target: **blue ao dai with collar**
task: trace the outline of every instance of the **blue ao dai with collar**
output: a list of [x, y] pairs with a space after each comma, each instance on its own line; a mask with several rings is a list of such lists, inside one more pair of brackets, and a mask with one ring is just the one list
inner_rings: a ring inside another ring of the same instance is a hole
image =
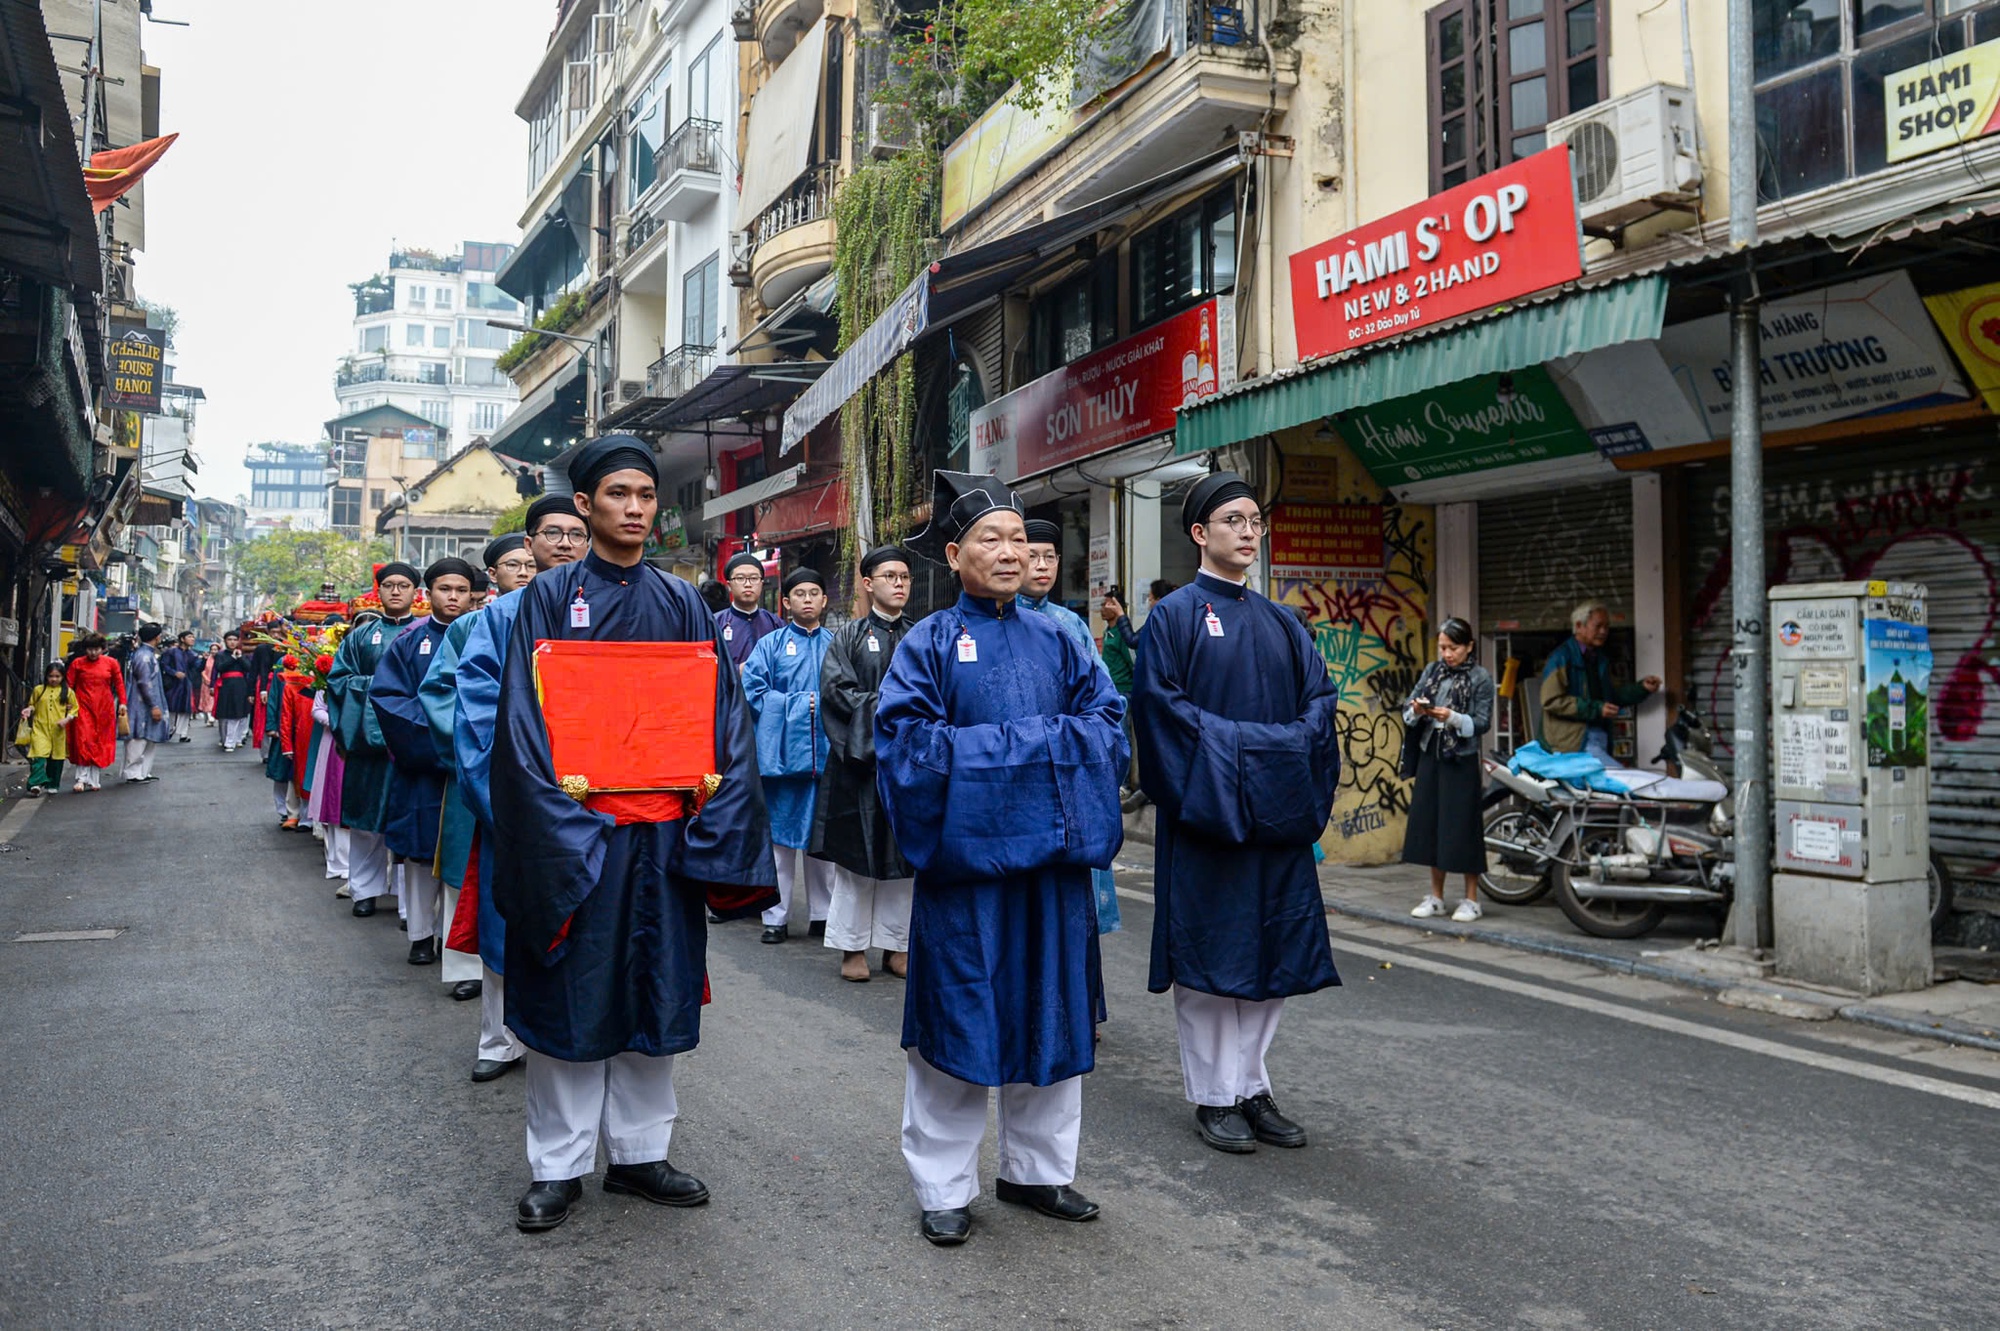
[[[1017, 602], [1025, 608], [1049, 617], [1083, 648], [1093, 661], [1102, 662], [1098, 646], [1085, 621], [1074, 612], [1049, 597], [1034, 598], [1023, 596]], [[1110, 869], [1093, 869], [1092, 878], [1100, 934], [1114, 932], [1121, 928], [1121, 915], [1116, 894], [1115, 877]]]
[[755, 722], [756, 746], [774, 845], [801, 849], [810, 845], [819, 775], [826, 769], [828, 743], [819, 710], [821, 666], [832, 636], [823, 626], [808, 632], [789, 622], [758, 640], [743, 665], [742, 688]]

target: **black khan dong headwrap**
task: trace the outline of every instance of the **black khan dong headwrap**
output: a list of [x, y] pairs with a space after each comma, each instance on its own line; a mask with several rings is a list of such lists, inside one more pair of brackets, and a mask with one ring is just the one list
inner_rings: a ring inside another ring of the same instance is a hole
[[1048, 544], [1060, 547], [1061, 541], [1061, 530], [1056, 523], [1043, 519], [1028, 519], [1025, 524], [1027, 539], [1030, 544]]
[[410, 564], [400, 561], [392, 561], [385, 564], [377, 571], [375, 581], [378, 588], [383, 581], [394, 576], [403, 576], [414, 586], [419, 585], [421, 578], [419, 572]]
[[889, 563], [902, 563], [907, 567], [911, 564], [910, 554], [898, 545], [883, 545], [870, 550], [862, 558], [860, 565], [860, 572], [863, 577], [872, 577], [875, 571], [883, 565]]
[[475, 571], [469, 562], [456, 556], [447, 556], [434, 562], [424, 571], [423, 580], [426, 587], [432, 587], [443, 577], [455, 575], [465, 578], [470, 585], [475, 582]]
[[936, 563], [946, 564], [945, 547], [958, 542], [979, 520], [996, 511], [1024, 512], [1019, 498], [994, 476], [935, 470], [933, 474], [933, 495], [930, 519], [927, 527], [908, 543], [909, 549]]
[[490, 568], [496, 567], [500, 559], [508, 554], [525, 548], [527, 544], [527, 537], [525, 533], [517, 532], [500, 536], [487, 544], [482, 555], [482, 562], [485, 567]]
[[650, 447], [635, 435], [615, 434], [600, 437], [581, 446], [569, 462], [568, 473], [573, 491], [592, 495], [603, 478], [618, 471], [632, 469], [643, 471], [657, 484], [659, 474], [657, 461]]
[[528, 510], [524, 524], [524, 531], [529, 534], [535, 533], [547, 517], [554, 515], [565, 516], [582, 520], [582, 515], [578, 512], [572, 494], [546, 495], [535, 502]]
[[1255, 498], [1255, 491], [1241, 476], [1231, 472], [1216, 472], [1202, 479], [1191, 488], [1184, 500], [1181, 511], [1181, 525], [1184, 531], [1190, 531], [1194, 525], [1206, 525], [1209, 518], [1216, 510], [1226, 504], [1242, 498]]
[[798, 587], [808, 585], [819, 587], [824, 592], [824, 580], [817, 571], [803, 567], [795, 570], [784, 579], [782, 586], [783, 593], [787, 596]]
[[740, 552], [726, 562], [723, 574], [724, 580], [730, 579], [738, 568], [747, 566], [756, 570], [761, 579], [764, 567], [761, 560], [747, 552]]

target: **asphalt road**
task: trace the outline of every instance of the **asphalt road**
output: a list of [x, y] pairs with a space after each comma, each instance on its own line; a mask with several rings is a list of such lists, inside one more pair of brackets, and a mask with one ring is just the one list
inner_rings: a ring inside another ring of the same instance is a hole
[[[214, 751], [211, 732], [165, 753], [155, 785], [52, 799], [27, 818], [0, 816], [0, 1051], [0, 1156], [10, 1200], [0, 1211], [0, 1326], [11, 1328], [1001, 1327], [1694, 1328], [1986, 1327], [2000, 1320], [1989, 1274], [2000, 1243], [1995, 1062], [1725, 1009], [1628, 980], [1545, 979], [1481, 954], [1335, 935], [1346, 987], [1292, 1003], [1272, 1057], [1283, 1107], [1315, 1134], [1308, 1150], [1227, 1158], [1200, 1145], [1180, 1093], [1170, 1001], [1143, 991], [1150, 907], [1134, 898], [1104, 951], [1112, 1017], [1086, 1091], [1080, 1188], [1105, 1206], [1102, 1221], [1073, 1227], [982, 1199], [968, 1246], [938, 1251], [921, 1242], [897, 1140], [903, 1077], [899, 983], [843, 984], [818, 943], [764, 947], [743, 923], [714, 930], [704, 1044], [681, 1061], [674, 1161], [709, 1182], [713, 1204], [679, 1212], [589, 1190], [568, 1226], [540, 1237], [515, 1232], [511, 1208], [526, 1182], [518, 1076], [469, 1084], [477, 1005], [451, 1003], [432, 970], [408, 967], [393, 913], [355, 921], [321, 876], [317, 841], [277, 831], [258, 764]], [[104, 941], [6, 942], [21, 931], [123, 929]], [[1126, 885], [1147, 891], [1142, 847]]]

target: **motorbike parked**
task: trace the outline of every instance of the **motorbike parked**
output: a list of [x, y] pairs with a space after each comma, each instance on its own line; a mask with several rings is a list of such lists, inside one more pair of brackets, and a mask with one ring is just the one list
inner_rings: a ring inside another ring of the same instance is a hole
[[[1562, 913], [1582, 932], [1598, 937], [1628, 939], [1651, 933], [1674, 907], [1708, 907], [1722, 917], [1734, 897], [1733, 788], [1713, 755], [1713, 734], [1697, 712], [1682, 706], [1659, 758], [1687, 780], [1716, 784], [1721, 797], [1703, 800], [1649, 799], [1645, 789], [1619, 794], [1510, 771], [1504, 763], [1482, 760], [1490, 784], [1484, 800], [1484, 837], [1490, 867], [1481, 880], [1481, 891], [1501, 905], [1524, 905], [1552, 892]], [[1948, 870], [1933, 852], [1929, 871], [1933, 927], [1942, 922], [1951, 909], [1952, 883]]]

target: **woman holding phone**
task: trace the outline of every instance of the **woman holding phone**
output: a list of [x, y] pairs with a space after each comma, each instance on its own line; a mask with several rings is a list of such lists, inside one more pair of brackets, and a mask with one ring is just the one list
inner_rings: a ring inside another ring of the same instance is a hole
[[1419, 755], [1402, 861], [1431, 868], [1431, 891], [1411, 913], [1420, 919], [1445, 915], [1443, 892], [1447, 873], [1464, 874], [1465, 897], [1450, 917], [1457, 922], [1477, 921], [1484, 912], [1477, 899], [1478, 878], [1486, 869], [1480, 813], [1482, 783], [1477, 738], [1490, 728], [1496, 688], [1489, 673], [1473, 661], [1475, 637], [1469, 622], [1453, 616], [1444, 622], [1437, 637], [1439, 659], [1425, 667], [1404, 709], [1404, 721], [1412, 730]]

